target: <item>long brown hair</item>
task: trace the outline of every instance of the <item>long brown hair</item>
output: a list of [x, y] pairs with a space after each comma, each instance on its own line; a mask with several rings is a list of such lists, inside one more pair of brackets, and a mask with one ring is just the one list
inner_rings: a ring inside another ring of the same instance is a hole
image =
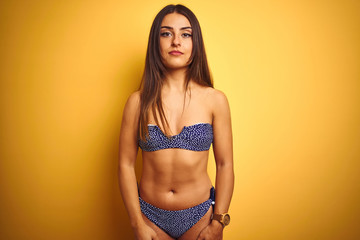
[[167, 5], [157, 14], [152, 24], [149, 37], [144, 71], [140, 87], [140, 118], [139, 122], [140, 126], [140, 137], [144, 140], [148, 133], [147, 125], [149, 120], [149, 115], [151, 112], [157, 125], [159, 126], [159, 119], [164, 129], [167, 136], [169, 136], [169, 125], [165, 115], [161, 98], [161, 91], [166, 74], [166, 68], [161, 60], [160, 45], [160, 30], [163, 19], [167, 14], [176, 13], [183, 15], [189, 20], [192, 28], [192, 36], [193, 46], [186, 75], [185, 84], [185, 89], [187, 89], [188, 85], [191, 80], [201, 85], [206, 86], [213, 87], [212, 79], [208, 65], [200, 25], [196, 17], [192, 11], [183, 5], [177, 4], [179, 5]]

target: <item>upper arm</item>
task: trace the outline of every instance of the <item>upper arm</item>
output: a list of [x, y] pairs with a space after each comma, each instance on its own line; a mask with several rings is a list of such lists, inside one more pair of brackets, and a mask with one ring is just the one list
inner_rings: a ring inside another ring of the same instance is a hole
[[232, 131], [231, 122], [230, 109], [228, 101], [225, 94], [218, 90], [214, 90], [213, 96], [212, 98], [213, 102], [212, 107], [213, 105], [213, 131], [214, 133], [213, 148], [215, 159], [217, 165], [219, 164], [232, 163], [233, 159], [233, 154]]
[[119, 164], [135, 165], [138, 149], [138, 134], [139, 126], [140, 104], [140, 96], [139, 92], [135, 92], [129, 96], [124, 108], [121, 127], [120, 133], [119, 146]]

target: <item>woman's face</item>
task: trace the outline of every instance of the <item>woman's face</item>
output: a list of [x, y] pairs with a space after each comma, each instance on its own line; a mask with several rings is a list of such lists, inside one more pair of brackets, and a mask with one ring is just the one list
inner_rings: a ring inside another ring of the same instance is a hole
[[160, 49], [162, 61], [166, 68], [171, 69], [177, 69], [187, 67], [189, 63], [189, 59], [191, 55], [192, 51], [193, 44], [192, 39], [192, 31], [190, 23], [188, 19], [184, 16], [180, 14], [176, 13], [172, 13], [165, 16], [161, 24], [160, 37]]

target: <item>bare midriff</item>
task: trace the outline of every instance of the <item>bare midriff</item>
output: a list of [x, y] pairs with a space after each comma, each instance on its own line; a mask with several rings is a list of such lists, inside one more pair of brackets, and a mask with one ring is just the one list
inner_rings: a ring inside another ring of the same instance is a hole
[[141, 178], [139, 187], [141, 199], [159, 208], [170, 210], [179, 210], [189, 208], [197, 205], [209, 199], [212, 184], [207, 172], [207, 168], [209, 151], [193, 151], [181, 149], [165, 149], [152, 152], [147, 152], [143, 151], [143, 165]]

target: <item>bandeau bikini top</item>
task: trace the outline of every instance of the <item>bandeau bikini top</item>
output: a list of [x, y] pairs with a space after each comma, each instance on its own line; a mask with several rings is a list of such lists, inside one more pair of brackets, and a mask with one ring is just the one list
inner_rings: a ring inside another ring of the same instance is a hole
[[143, 151], [155, 151], [163, 149], [173, 148], [177, 148], [195, 151], [204, 151], [209, 150], [210, 146], [213, 141], [213, 129], [211, 124], [207, 123], [199, 123], [189, 126], [184, 126], [182, 130], [179, 134], [169, 137], [167, 137], [157, 125], [149, 124], [148, 127], [149, 134], [146, 138], [146, 142], [140, 138], [138, 142], [140, 147]]

